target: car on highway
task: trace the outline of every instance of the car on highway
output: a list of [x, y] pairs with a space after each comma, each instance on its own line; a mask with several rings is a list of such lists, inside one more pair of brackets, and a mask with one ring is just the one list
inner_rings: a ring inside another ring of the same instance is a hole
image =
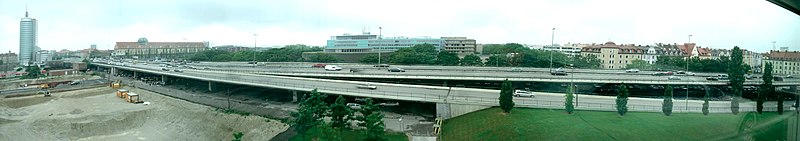
[[366, 84], [360, 84], [356, 85], [357, 88], [362, 89], [377, 89], [377, 86], [376, 85]]
[[325, 64], [313, 64], [312, 67], [319, 68], [325, 67], [327, 65]]
[[637, 69], [629, 69], [624, 72], [628, 73], [637, 73], [641, 70]]
[[392, 68], [388, 69], [388, 72], [405, 72], [405, 70], [401, 68]]
[[558, 68], [554, 70], [551, 70], [550, 73], [552, 75], [564, 75], [564, 76], [568, 75], [564, 69], [562, 68]]
[[325, 70], [328, 71], [338, 71], [342, 70], [342, 68], [334, 65], [327, 65], [326, 67], [325, 65]]
[[170, 71], [170, 69], [165, 67], [162, 67], [161, 70], [166, 71]]
[[522, 69], [518, 68], [513, 68], [509, 70], [507, 71], [509, 72], [522, 72]]
[[362, 70], [355, 68], [350, 68], [349, 71], [354, 73], [359, 72]]
[[728, 79], [728, 75], [726, 74], [718, 74], [717, 76], [713, 76], [705, 78], [708, 80], [715, 81], [722, 80], [726, 80]]
[[670, 76], [669, 75], [668, 80], [681, 80], [681, 77], [677, 76]]
[[772, 80], [777, 81], [784, 81], [784, 77], [776, 76], [772, 78], [774, 79]]
[[386, 64], [379, 64], [377, 65], [372, 66], [374, 67], [390, 67], [390, 65]]
[[674, 73], [670, 71], [665, 71], [667, 72], [656, 72], [651, 75], [658, 76], [671, 75], [675, 74]]
[[523, 90], [515, 90], [513, 96], [518, 97], [534, 97], [535, 95], [531, 92]]
[[184, 71], [177, 69], [172, 70], [175, 72], [182, 72]]
[[789, 75], [785, 76], [785, 78], [794, 78], [794, 76], [792, 75]]
[[378, 103], [379, 106], [398, 106], [400, 105], [399, 102], [381, 102], [383, 103]]
[[357, 109], [361, 109], [361, 105], [357, 103], [347, 103], [346, 106], [352, 109], [359, 110]]
[[674, 74], [681, 75], [688, 75], [693, 76], [696, 74], [692, 72], [678, 71]]

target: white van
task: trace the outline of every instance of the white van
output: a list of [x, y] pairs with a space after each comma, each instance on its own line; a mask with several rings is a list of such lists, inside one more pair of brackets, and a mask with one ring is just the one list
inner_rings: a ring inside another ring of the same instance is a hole
[[339, 71], [343, 69], [339, 67], [334, 65], [326, 65], [325, 68], [325, 70], [330, 71]]

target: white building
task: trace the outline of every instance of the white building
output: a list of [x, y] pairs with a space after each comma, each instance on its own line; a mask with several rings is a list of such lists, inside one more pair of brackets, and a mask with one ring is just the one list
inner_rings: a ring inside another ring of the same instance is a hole
[[552, 45], [548, 45], [543, 47], [544, 50], [551, 50], [561, 52], [568, 55], [580, 55], [582, 47], [583, 48], [589, 46], [591, 46], [591, 44], [587, 44], [571, 43], [566, 43], [568, 44], [564, 44], [563, 46], [559, 44]]
[[648, 62], [649, 64], [653, 64], [658, 60], [658, 56], [659, 56], [658, 52], [654, 46], [650, 46], [652, 47], [646, 47], [645, 53], [643, 54], [642, 59], [644, 61]]
[[24, 66], [28, 66], [28, 65], [33, 63], [35, 58], [35, 54], [38, 50], [37, 42], [38, 38], [37, 36], [38, 32], [37, 25], [37, 20], [33, 18], [28, 17], [28, 12], [26, 11], [24, 18], [21, 18], [20, 25], [20, 35], [19, 40], [20, 38], [19, 49], [20, 53], [19, 54], [19, 64]]
[[44, 64], [49, 61], [52, 61], [52, 59], [54, 55], [54, 51], [43, 50], [39, 50], [41, 51], [36, 52], [35, 59], [35, 63], [42, 64]]

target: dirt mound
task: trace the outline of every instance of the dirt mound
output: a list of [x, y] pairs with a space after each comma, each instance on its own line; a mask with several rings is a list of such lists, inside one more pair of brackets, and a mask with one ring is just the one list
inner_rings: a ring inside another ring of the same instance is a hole
[[233, 132], [243, 132], [245, 140], [268, 140], [289, 127], [283, 123], [257, 116], [245, 116], [233, 114], [226, 114], [209, 107], [175, 99], [139, 89], [125, 88], [140, 95], [143, 100], [153, 104], [148, 105], [127, 103], [114, 95], [115, 89], [104, 87], [91, 89], [59, 93], [53, 93], [53, 97], [49, 98], [34, 96], [4, 99], [0, 99], [0, 132], [0, 140], [40, 139], [45, 140], [202, 140], [230, 140]]
[[128, 130], [139, 128], [144, 124], [147, 119], [146, 109], [142, 111], [138, 111], [101, 115], [90, 115], [78, 118], [62, 119], [64, 118], [51, 118], [34, 121], [32, 124], [32, 130], [40, 134], [49, 134], [56, 138], [65, 138], [76, 139], [102, 135], [115, 134], [124, 132]]
[[53, 99], [53, 97], [43, 97], [40, 95], [34, 95], [42, 98], [16, 98], [0, 99], [0, 107], [19, 108], [34, 105], [44, 103], [49, 101]]

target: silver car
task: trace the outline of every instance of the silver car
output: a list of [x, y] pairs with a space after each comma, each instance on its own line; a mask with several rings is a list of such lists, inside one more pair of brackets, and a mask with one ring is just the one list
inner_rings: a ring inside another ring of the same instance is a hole
[[518, 97], [534, 97], [534, 94], [528, 91], [522, 90], [515, 90], [515, 91], [513, 96]]
[[357, 88], [364, 89], [373, 89], [373, 90], [377, 88], [377, 86], [369, 84], [360, 84], [356, 85]]

